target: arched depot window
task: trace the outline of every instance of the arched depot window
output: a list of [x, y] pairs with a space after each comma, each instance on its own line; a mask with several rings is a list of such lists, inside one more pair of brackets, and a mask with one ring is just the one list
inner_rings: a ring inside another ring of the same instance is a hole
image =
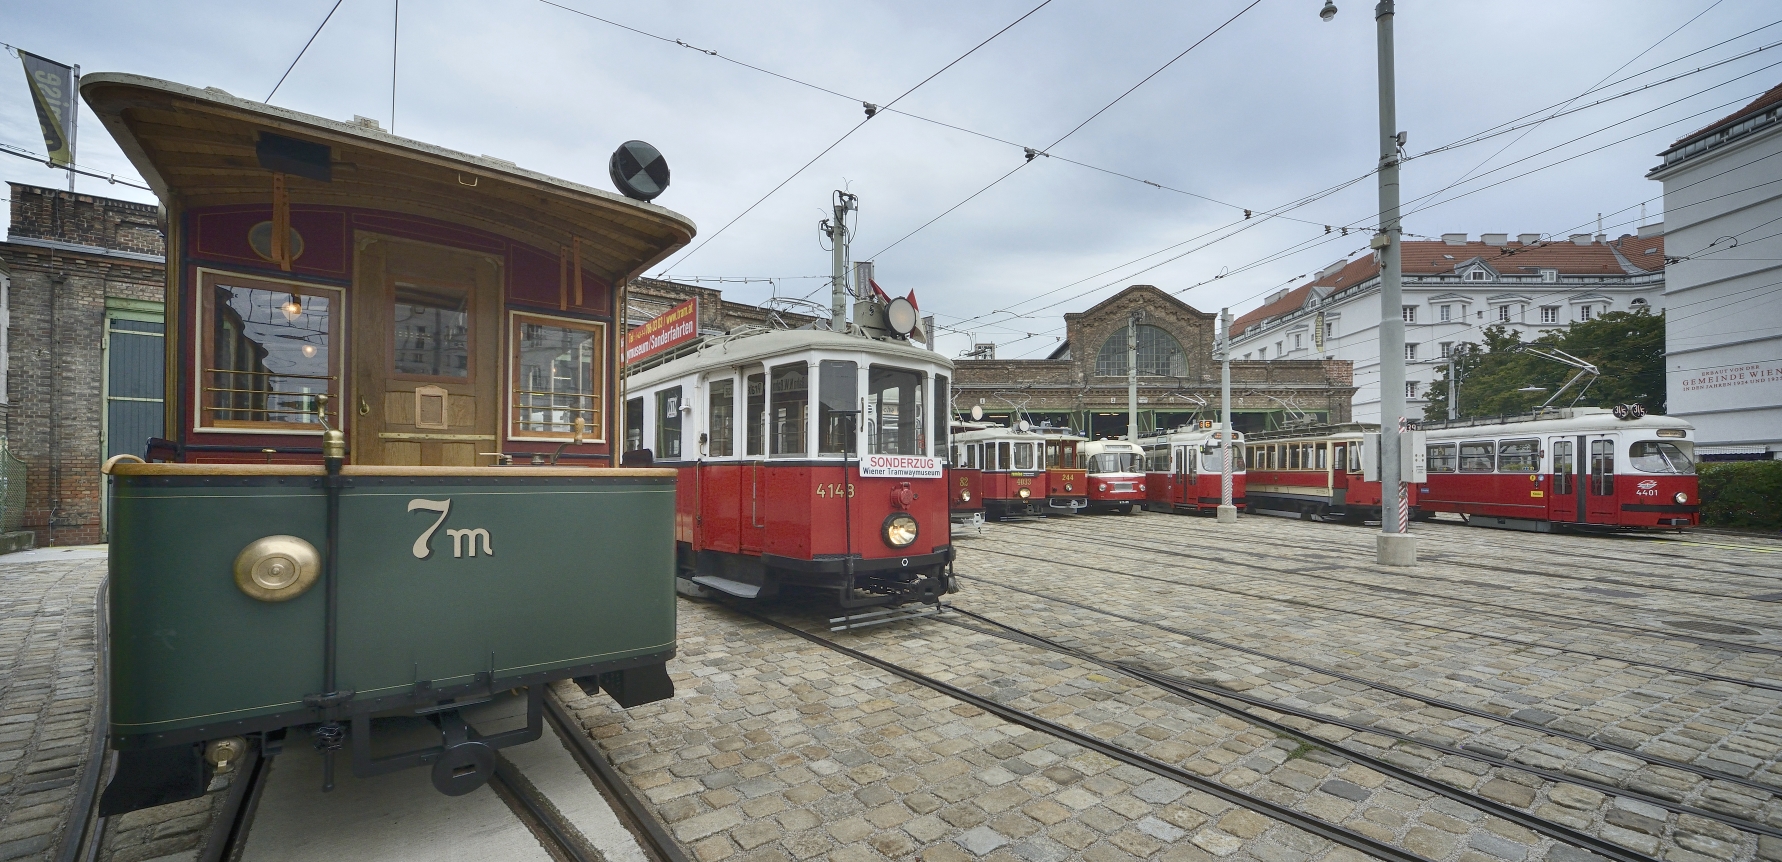
[[[1176, 339], [1163, 329], [1147, 324], [1139, 324], [1137, 338], [1138, 373], [1142, 375], [1167, 376], [1184, 376], [1186, 372], [1185, 354]], [[1099, 350], [1096, 363], [1096, 375], [1122, 377], [1127, 376], [1127, 329], [1123, 326], [1108, 337]]]

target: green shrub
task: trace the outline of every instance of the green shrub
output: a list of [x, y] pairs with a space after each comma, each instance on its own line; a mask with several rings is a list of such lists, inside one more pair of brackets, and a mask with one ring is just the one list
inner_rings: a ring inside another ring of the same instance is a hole
[[1782, 460], [1736, 462], [1705, 462], [1698, 465], [1702, 518], [1702, 525], [1709, 526], [1782, 531]]

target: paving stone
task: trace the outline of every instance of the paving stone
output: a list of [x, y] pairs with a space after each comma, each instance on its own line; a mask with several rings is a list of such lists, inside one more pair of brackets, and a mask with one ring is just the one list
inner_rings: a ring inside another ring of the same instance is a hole
[[955, 839], [960, 845], [976, 856], [986, 855], [997, 848], [1009, 843], [1009, 839], [987, 826], [979, 826], [964, 832]]

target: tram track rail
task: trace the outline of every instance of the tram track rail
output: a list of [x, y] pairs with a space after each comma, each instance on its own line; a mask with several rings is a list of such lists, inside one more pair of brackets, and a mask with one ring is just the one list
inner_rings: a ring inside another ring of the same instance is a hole
[[[1496, 613], [1513, 614], [1531, 618], [1545, 618], [1607, 631], [1623, 631], [1737, 652], [1761, 654], [1782, 657], [1782, 648], [1753, 644], [1745, 644], [1674, 631], [1606, 621], [1499, 604], [1490, 604], [1477, 599], [1449, 596], [1381, 584], [1362, 583], [1304, 571], [1284, 571], [1235, 559], [1159, 549], [1145, 546], [1099, 539], [1098, 545], [1134, 550], [1155, 555], [1199, 560], [1265, 572], [1273, 581], [1297, 578], [1339, 583], [1347, 587], [1359, 587], [1370, 591], [1438, 601], [1450, 605], [1484, 606]], [[1776, 628], [1772, 623], [1738, 623], [1763, 628]], [[1382, 574], [1357, 566], [1344, 566], [1375, 574]], [[1710, 620], [1700, 622], [1728, 624], [1729, 620]], [[1642, 609], [1646, 613], [1659, 613], [1655, 609]], [[1299, 558], [1289, 558], [1301, 562], [1315, 562]], [[1057, 537], [1057, 532], [1039, 531]], [[1188, 547], [1177, 543], [1165, 543], [1178, 547]]]
[[[775, 619], [730, 601], [720, 604], [738, 614], [945, 695], [1021, 727], [1046, 734], [1170, 780], [1340, 845], [1389, 862], [1431, 862], [1423, 857], [1396, 846], [1270, 800], [1247, 794], [1170, 764], [1030, 713], [973, 693], [933, 677]], [[1616, 855], [1621, 862], [1654, 862], [1651, 857]]]
[[[1106, 573], [1134, 579], [1150, 581], [1186, 589], [1198, 589], [1333, 613], [1458, 634], [1526, 647], [1548, 649], [1571, 654], [1624, 663], [1706, 680], [1729, 683], [1760, 690], [1782, 692], [1782, 682], [1768, 682], [1663, 664], [1626, 656], [1613, 655], [1534, 641], [1423, 622], [1408, 621], [1404, 618], [1324, 605], [1299, 599], [1257, 594], [1228, 587], [1187, 582], [1123, 571], [1096, 567], [1084, 567]], [[983, 547], [974, 547], [974, 550], [1055, 564], [1083, 567], [1079, 564], [1062, 563], [1054, 559], [1034, 557]]]
[[[1685, 762], [1656, 757], [1633, 748], [1591, 738], [1488, 712], [1431, 696], [1418, 694], [1399, 687], [1296, 659], [1280, 656], [1208, 636], [1033, 591], [969, 574], [956, 574], [959, 578], [983, 582], [1045, 600], [1057, 602], [1224, 648], [1331, 676], [1409, 699], [1557, 738], [1566, 739], [1598, 749], [1615, 752], [1653, 765], [1692, 773], [1700, 777], [1745, 787], [1771, 796], [1782, 795], [1782, 789], [1717, 770]], [[1101, 571], [1114, 571], [1065, 562], [1061, 564]], [[1021, 555], [1008, 554], [1026, 559], [1051, 562]]]
[[[1669, 592], [1771, 604], [1777, 600], [1737, 594], [1690, 589], [1668, 584], [1653, 584], [1615, 578], [1588, 577], [1550, 572], [1538, 572], [1479, 562], [1475, 559], [1463, 559], [1451, 553], [1432, 553], [1425, 550], [1419, 558], [1462, 566], [1532, 578], [1565, 580], [1633, 588], [1657, 592]], [[1293, 548], [1314, 553], [1343, 553], [1357, 558], [1375, 553], [1370, 549], [1365, 550], [1338, 545], [1309, 545], [1273, 539], [1270, 546]], [[1753, 577], [1773, 581], [1777, 579], [1738, 572], [1690, 567], [1695, 570], [1721, 577], [1732, 576]], [[1782, 622], [1728, 621], [1763, 628], [1776, 628]], [[1607, 605], [1634, 610], [1648, 610], [1635, 605], [1626, 605], [1616, 602], [1601, 602]], [[1514, 549], [1493, 548], [1493, 554], [1517, 554]], [[1749, 589], [1773, 589], [1772, 584], [1751, 585]], [[1400, 572], [1390, 572], [1385, 574], [1428, 580]], [[1660, 578], [1662, 575], [1628, 575], [1632, 577]], [[1455, 525], [1424, 521], [1450, 527]], [[1559, 594], [1576, 600], [1581, 597]], [[1616, 562], [1626, 563], [1625, 559]]]
[[1273, 733], [1336, 752], [1344, 758], [1423, 789], [1491, 813], [1557, 840], [1596, 850], [1601, 841], [1575, 829], [1428, 778], [1380, 758], [1226, 703], [1227, 700], [1327, 725], [1384, 736], [1454, 756], [1462, 757], [1501, 768], [1526, 772], [1556, 783], [1572, 783], [1606, 794], [1630, 798], [1671, 811], [1711, 819], [1754, 834], [1782, 837], [1782, 829], [1576, 776], [1519, 763], [1460, 746], [1454, 747], [1398, 732], [1328, 716], [1275, 701], [1196, 682], [1138, 664], [1104, 658], [1083, 648], [1073, 647], [951, 603], [945, 608], [985, 624], [982, 628], [942, 617], [940, 621], [973, 631], [1031, 645], [1101, 666], [1268, 730]]

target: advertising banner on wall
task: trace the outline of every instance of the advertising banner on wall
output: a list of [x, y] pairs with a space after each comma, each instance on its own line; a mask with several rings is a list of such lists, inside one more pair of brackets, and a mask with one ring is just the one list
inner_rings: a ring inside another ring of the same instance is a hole
[[75, 78], [73, 68], [21, 50], [17, 52], [23, 64], [46, 145], [49, 160], [53, 165], [65, 167], [72, 164], [74, 157], [73, 135], [76, 105], [75, 100]]
[[680, 345], [690, 342], [698, 337], [698, 301], [696, 297], [677, 305], [661, 315], [628, 332], [626, 338], [625, 360], [627, 364], [638, 362]]

